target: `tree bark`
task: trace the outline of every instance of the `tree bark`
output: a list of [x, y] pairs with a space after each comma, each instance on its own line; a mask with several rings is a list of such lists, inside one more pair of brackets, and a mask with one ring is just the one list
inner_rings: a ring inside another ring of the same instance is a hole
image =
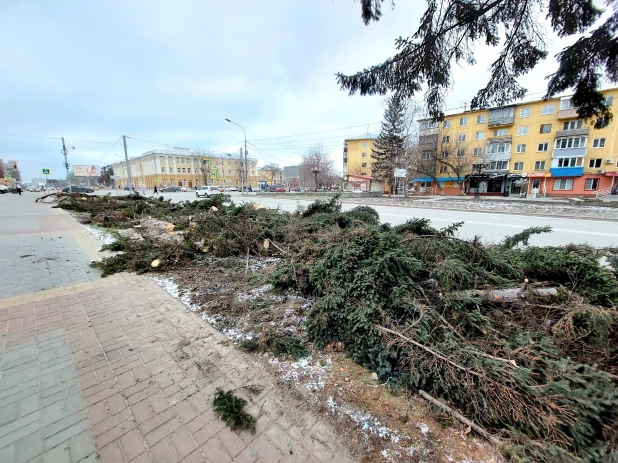
[[487, 291], [475, 290], [466, 291], [460, 294], [467, 296], [480, 297], [486, 301], [509, 302], [514, 302], [525, 298], [527, 293], [542, 297], [556, 297], [558, 293], [556, 288], [538, 288], [534, 289], [528, 288], [512, 288], [508, 289]]

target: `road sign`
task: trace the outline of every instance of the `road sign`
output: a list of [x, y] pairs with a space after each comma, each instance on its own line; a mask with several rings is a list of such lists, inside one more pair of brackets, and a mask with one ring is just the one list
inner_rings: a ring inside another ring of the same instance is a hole
[[41, 169], [42, 175], [50, 175], [51, 173], [49, 168], [43, 168]]
[[394, 177], [399, 178], [405, 178], [407, 173], [407, 170], [405, 169], [395, 169], [394, 172]]
[[10, 174], [6, 173], [5, 172], [4, 177], [5, 179], [9, 179], [12, 178]]
[[157, 177], [155, 177], [155, 181], [159, 181], [159, 178]]
[[210, 176], [212, 179], [216, 178], [216, 175], [213, 171], [210, 175]]
[[222, 180], [225, 180], [225, 176], [222, 176]]

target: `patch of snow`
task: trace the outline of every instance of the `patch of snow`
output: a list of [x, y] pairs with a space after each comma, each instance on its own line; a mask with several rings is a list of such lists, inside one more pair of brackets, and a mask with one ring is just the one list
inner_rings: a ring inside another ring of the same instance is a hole
[[237, 298], [238, 302], [244, 302], [258, 298], [263, 297], [267, 293], [273, 290], [275, 287], [271, 284], [265, 284], [261, 286], [244, 293], [238, 293]]
[[116, 240], [111, 233], [102, 230], [91, 225], [83, 224], [83, 226], [88, 232], [105, 245], [109, 244], [113, 244]]
[[329, 357], [319, 355], [316, 359], [311, 356], [295, 361], [280, 360], [275, 358], [269, 358], [269, 364], [277, 366], [278, 371], [282, 374], [281, 379], [290, 382], [295, 386], [304, 385], [310, 393], [315, 393], [324, 389], [325, 385], [326, 379], [330, 377], [332, 361]]
[[420, 431], [423, 435], [427, 435], [429, 431], [429, 427], [424, 423], [419, 423], [417, 426]]
[[[364, 412], [357, 408], [345, 403], [337, 403], [331, 395], [327, 399], [326, 404], [331, 413], [335, 415], [345, 416], [357, 425], [364, 433], [388, 440], [397, 445], [405, 436], [399, 432], [391, 429], [384, 425], [374, 416], [370, 413]], [[400, 449], [409, 456], [413, 455], [415, 451], [414, 447]]]
[[172, 280], [168, 278], [162, 277], [152, 277], [152, 279], [157, 285], [161, 287], [169, 294], [173, 297], [179, 299], [186, 307], [192, 311], [197, 311], [201, 308], [191, 303], [190, 298], [190, 294], [185, 291], [181, 291], [178, 285]]

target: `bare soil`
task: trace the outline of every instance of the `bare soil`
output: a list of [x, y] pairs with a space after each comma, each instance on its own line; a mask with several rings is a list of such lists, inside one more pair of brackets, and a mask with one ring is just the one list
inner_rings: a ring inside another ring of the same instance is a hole
[[[498, 462], [503, 460], [493, 446], [462, 427], [459, 423], [430, 406], [412, 391], [396, 390], [388, 381], [382, 385], [372, 378], [372, 373], [347, 358], [342, 345], [329, 346], [325, 351], [316, 351], [307, 338], [303, 323], [305, 311], [310, 307], [312, 301], [293, 294], [276, 294], [267, 282], [269, 275], [279, 262], [276, 258], [261, 261], [238, 258], [206, 258], [188, 267], [174, 269], [153, 277], [156, 282], [170, 293], [181, 300], [187, 308], [201, 315], [204, 321], [218, 329], [233, 343], [238, 345], [268, 332], [295, 335], [311, 348], [311, 356], [296, 361], [289, 356], [275, 357], [272, 353], [254, 354], [254, 358], [272, 373], [283, 389], [305, 398], [307, 405], [333, 424], [360, 462], [445, 462]], [[298, 410], [299, 418], [304, 410]]]

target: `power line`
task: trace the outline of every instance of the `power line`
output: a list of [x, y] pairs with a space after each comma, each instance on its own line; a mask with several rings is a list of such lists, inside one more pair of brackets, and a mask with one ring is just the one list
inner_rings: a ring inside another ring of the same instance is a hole
[[141, 139], [135, 137], [127, 136], [127, 137], [132, 139], [137, 140], [148, 143], [160, 145], [166, 146], [170, 147], [168, 146], [171, 146], [166, 143], [155, 142]]
[[250, 142], [248, 141], [247, 143], [252, 146], [259, 151], [283, 163], [287, 162], [286, 161], [271, 154], [259, 148]]
[[275, 139], [295, 137], [305, 135], [310, 135], [314, 134], [330, 132], [344, 130], [352, 128], [356, 128], [371, 125], [378, 124], [382, 122], [376, 122], [366, 123], [358, 125], [334, 129], [320, 131], [303, 133], [299, 134], [282, 136], [274, 137], [270, 137], [257, 139], [253, 139], [253, 141], [259, 141]]
[[111, 146], [101, 158], [98, 162], [99, 164], [107, 155], [122, 138], [122, 136], [120, 136], [116, 142]]

